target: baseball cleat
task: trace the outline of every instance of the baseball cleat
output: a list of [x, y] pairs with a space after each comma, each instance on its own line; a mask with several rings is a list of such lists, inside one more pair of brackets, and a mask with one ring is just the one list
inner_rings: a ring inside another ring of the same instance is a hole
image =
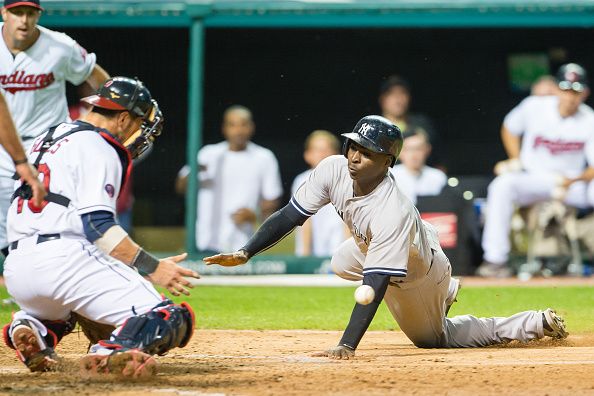
[[13, 325], [13, 329], [11, 333], [11, 340], [19, 359], [33, 372], [42, 372], [56, 369], [59, 363], [58, 358], [54, 350], [46, 345], [36, 328], [26, 320], [19, 320]]
[[492, 263], [485, 260], [477, 269], [474, 274], [481, 277], [492, 278], [508, 278], [512, 276], [512, 272], [506, 263]]
[[80, 368], [82, 376], [91, 377], [104, 376], [109, 374], [138, 379], [151, 377], [156, 374], [157, 362], [152, 356], [138, 350], [127, 350], [125, 351], [114, 351], [113, 353], [105, 355], [99, 354], [90, 354], [83, 357], [80, 362]]
[[550, 337], [560, 339], [568, 338], [567, 337], [569, 334], [566, 329], [566, 326], [563, 318], [556, 313], [553, 309], [548, 308], [544, 311], [542, 311], [542, 315], [544, 335]]
[[455, 301], [456, 303], [457, 301], [457, 297], [458, 293], [461, 288], [461, 284], [460, 279], [456, 278], [452, 278], [451, 277], [449, 286], [448, 295], [446, 299], [446, 308], [445, 315], [447, 316], [451, 307]]

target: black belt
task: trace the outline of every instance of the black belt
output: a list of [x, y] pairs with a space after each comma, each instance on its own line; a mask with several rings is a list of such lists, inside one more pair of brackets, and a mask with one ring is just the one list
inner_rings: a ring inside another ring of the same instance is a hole
[[[61, 238], [60, 234], [41, 234], [37, 236], [37, 239], [36, 244], [38, 244], [49, 241], [53, 240], [57, 240]], [[10, 250], [14, 250], [18, 248], [19, 241], [15, 241], [10, 244]]]

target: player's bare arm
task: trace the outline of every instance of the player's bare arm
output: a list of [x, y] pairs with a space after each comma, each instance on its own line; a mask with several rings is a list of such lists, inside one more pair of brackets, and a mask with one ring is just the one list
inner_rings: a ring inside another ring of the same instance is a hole
[[0, 144], [8, 153], [14, 162], [16, 171], [21, 178], [31, 187], [33, 195], [32, 199], [35, 205], [40, 206], [47, 193], [43, 185], [39, 180], [37, 170], [29, 163], [20, 139], [17, 133], [3, 96], [0, 93]]
[[521, 136], [514, 135], [509, 131], [505, 125], [502, 125], [501, 130], [501, 136], [505, 151], [510, 159], [519, 158], [521, 145]]
[[521, 164], [519, 159], [521, 144], [521, 137], [513, 134], [502, 124], [501, 131], [501, 139], [508, 157], [508, 159], [497, 163], [494, 168], [494, 173], [498, 175], [512, 171], [517, 171], [521, 169]]
[[568, 188], [572, 184], [579, 181], [588, 182], [594, 180], [594, 167], [587, 167], [582, 174], [574, 178], [569, 178], [565, 177], [561, 183], [561, 187], [566, 188]]
[[260, 207], [262, 215], [262, 219], [266, 219], [270, 216], [278, 209], [280, 204], [279, 199], [274, 199], [272, 200], [262, 200], [260, 204]]
[[100, 65], [96, 64], [93, 69], [90, 75], [86, 81], [92, 88], [94, 90], [98, 89], [104, 82], [110, 78], [110, 76]]

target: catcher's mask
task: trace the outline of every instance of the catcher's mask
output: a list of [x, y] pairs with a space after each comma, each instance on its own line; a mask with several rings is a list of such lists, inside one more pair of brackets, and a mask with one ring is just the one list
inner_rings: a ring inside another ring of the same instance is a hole
[[97, 91], [96, 94], [80, 99], [93, 106], [111, 110], [117, 110], [126, 111], [135, 116], [143, 119], [140, 129], [135, 132], [122, 143], [130, 152], [132, 159], [136, 162], [140, 161], [149, 153], [155, 138], [161, 134], [164, 123], [164, 118], [157, 101], [153, 99], [149, 91], [140, 80], [126, 77], [113, 77], [105, 82]]

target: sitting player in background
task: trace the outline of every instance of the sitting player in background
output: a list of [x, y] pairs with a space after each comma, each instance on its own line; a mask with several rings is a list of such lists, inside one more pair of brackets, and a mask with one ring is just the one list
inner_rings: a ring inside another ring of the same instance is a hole
[[525, 99], [505, 117], [501, 132], [503, 143], [509, 159], [498, 163], [495, 168], [497, 176], [489, 186], [487, 200], [487, 208], [482, 241], [484, 261], [475, 274], [485, 277], [508, 277], [513, 273], [508, 265], [510, 246], [509, 235], [512, 215], [516, 205], [521, 207], [555, 198], [577, 208], [585, 208], [594, 204], [594, 184], [590, 182], [594, 177], [594, 111], [583, 102], [589, 94], [586, 72], [581, 66], [572, 63], [561, 66], [558, 75], [558, 90], [556, 96], [531, 96]]
[[272, 246], [328, 203], [332, 203], [354, 235], [342, 244], [332, 258], [332, 267], [337, 275], [350, 281], [361, 281], [372, 289], [373, 295], [366, 305], [356, 303], [347, 327], [338, 345], [317, 355], [338, 359], [353, 358], [357, 347], [383, 300], [401, 329], [416, 346], [426, 348], [477, 347], [503, 343], [513, 340], [527, 341], [547, 336], [561, 338], [568, 336], [563, 321], [553, 310], [520, 312], [510, 317], [477, 318], [468, 314], [447, 319], [446, 314], [458, 295], [459, 281], [451, 277], [451, 264], [440, 247], [435, 229], [429, 224], [422, 221], [416, 208], [401, 192], [394, 177], [388, 170], [396, 161], [402, 145], [401, 131], [387, 119], [377, 116], [366, 116], [358, 122], [351, 133], [345, 133], [344, 156], [331, 156], [322, 161], [300, 187], [288, 205], [268, 218], [240, 251], [204, 258], [205, 263], [232, 266], [244, 264], [252, 257]]
[[[309, 219], [301, 226], [297, 228], [295, 238], [295, 255], [302, 256], [330, 257], [334, 251], [349, 235], [348, 231], [339, 216], [331, 205], [326, 205], [318, 211], [317, 216]], [[314, 168], [325, 158], [340, 153], [340, 143], [337, 137], [328, 131], [322, 130], [315, 130], [307, 137], [305, 143], [304, 160], [311, 167], [295, 177], [292, 187], [293, 195], [297, 190], [308, 178]]]
[[21, 308], [3, 332], [7, 345], [17, 351], [17, 357], [32, 371], [47, 371], [57, 366], [57, 357], [53, 349], [63, 336], [73, 329], [73, 314], [100, 325], [114, 326], [116, 330], [95, 341], [90, 353], [81, 360], [81, 368], [86, 375], [113, 373], [136, 378], [154, 374], [155, 361], [151, 354], [162, 354], [175, 347], [184, 347], [192, 335], [194, 320], [190, 307], [186, 304], [178, 305], [163, 297], [143, 276], [147, 276], [153, 283], [165, 287], [174, 295], [188, 294], [189, 281], [183, 276], [198, 276], [195, 272], [179, 266], [186, 254], [158, 260], [137, 245], [115, 221], [116, 199], [130, 171], [132, 160], [144, 156], [162, 130], [163, 116], [143, 82], [124, 77], [117, 77], [107, 81], [94, 95], [84, 99], [94, 107], [82, 120], [58, 124], [39, 136], [28, 153], [42, 175], [48, 194], [40, 206], [31, 201], [30, 186], [24, 182], [16, 189], [8, 214], [8, 232], [10, 252], [5, 263], [5, 277], [7, 289]]
[[426, 134], [421, 131], [404, 134], [403, 147], [399, 159], [401, 163], [390, 169], [393, 174], [400, 189], [414, 204], [417, 200], [417, 196], [432, 196], [439, 195], [447, 181], [447, 176], [443, 171], [426, 165], [426, 161], [431, 152], [431, 145]]

